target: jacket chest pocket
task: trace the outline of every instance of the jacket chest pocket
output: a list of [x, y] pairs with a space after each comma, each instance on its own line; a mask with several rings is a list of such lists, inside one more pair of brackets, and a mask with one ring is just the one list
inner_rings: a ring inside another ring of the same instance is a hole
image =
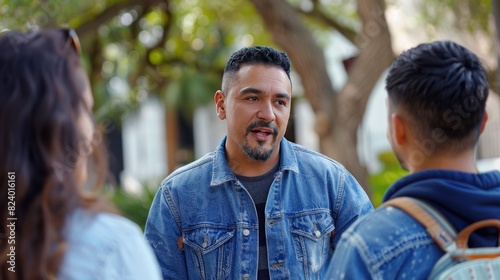
[[[232, 258], [235, 244], [233, 238], [234, 234], [234, 230], [218, 228], [198, 228], [184, 233], [185, 252], [188, 263], [190, 263], [196, 264], [196, 268], [199, 279], [226, 279], [231, 272]], [[188, 265], [188, 269], [193, 269], [193, 267], [189, 267], [189, 264]]]
[[330, 238], [334, 228], [333, 218], [327, 213], [319, 213], [315, 214], [310, 214], [290, 219], [291, 230], [294, 246], [298, 260], [303, 263], [305, 272], [306, 279], [308, 279], [321, 270], [329, 258], [331, 248], [330, 247]]

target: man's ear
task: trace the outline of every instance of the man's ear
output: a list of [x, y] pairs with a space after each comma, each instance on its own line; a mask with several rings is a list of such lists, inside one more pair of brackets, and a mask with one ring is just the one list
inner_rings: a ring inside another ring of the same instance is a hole
[[489, 116], [488, 115], [487, 111], [485, 111], [481, 126], [480, 133], [482, 133], [483, 132], [487, 122]]
[[220, 120], [224, 120], [226, 118], [225, 105], [225, 97], [224, 93], [220, 90], [219, 90], [215, 93], [214, 97], [214, 101], [216, 106], [216, 112], [217, 116]]
[[398, 145], [402, 145], [406, 142], [408, 141], [408, 126], [404, 119], [399, 115], [395, 113], [394, 113], [392, 114], [391, 115], [391, 124], [393, 128], [393, 137], [392, 135], [394, 142]]

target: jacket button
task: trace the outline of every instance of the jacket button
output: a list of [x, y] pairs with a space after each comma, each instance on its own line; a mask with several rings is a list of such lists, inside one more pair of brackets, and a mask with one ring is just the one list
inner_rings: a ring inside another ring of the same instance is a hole
[[244, 229], [242, 233], [243, 233], [244, 236], [248, 236], [250, 233], [251, 232], [247, 229]]
[[243, 280], [247, 280], [250, 279], [250, 275], [248, 274], [244, 274], [242, 278]]

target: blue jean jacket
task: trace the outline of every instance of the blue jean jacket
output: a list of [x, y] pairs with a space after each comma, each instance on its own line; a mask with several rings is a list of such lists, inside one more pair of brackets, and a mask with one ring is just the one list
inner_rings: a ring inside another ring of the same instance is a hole
[[[360, 219], [344, 233], [332, 258], [326, 279], [356, 280], [361, 279], [386, 280], [399, 279], [427, 279], [434, 265], [444, 253], [435, 243], [422, 225], [398, 208], [390, 206], [379, 208], [371, 214]], [[496, 171], [478, 174], [466, 173], [456, 171], [435, 169], [417, 172], [402, 178], [389, 188], [384, 197], [384, 201], [397, 197], [404, 196], [412, 197], [426, 201], [447, 218], [457, 232], [462, 231], [465, 226], [484, 219], [500, 219], [500, 172]], [[468, 244], [472, 247], [498, 246], [498, 232], [494, 231], [484, 231], [476, 236], [472, 234]]]
[[423, 226], [401, 210], [390, 206], [375, 210], [373, 214], [360, 219], [360, 223], [355, 223], [344, 235], [331, 262], [327, 275], [324, 279], [355, 280], [363, 279], [382, 280], [404, 279], [413, 280], [427, 279], [433, 265], [443, 254], [442, 250], [436, 245]]
[[[259, 241], [257, 213], [252, 198], [230, 169], [226, 160], [224, 139], [215, 151], [194, 162], [175, 171], [163, 181], [154, 199], [146, 224], [145, 235], [157, 256], [165, 279], [256, 279]], [[265, 207], [266, 225], [266, 236], [270, 279], [322, 279], [336, 244], [344, 230], [361, 216], [374, 210], [364, 191], [353, 177], [338, 163], [318, 153], [283, 139], [280, 145], [280, 166], [270, 189]]]

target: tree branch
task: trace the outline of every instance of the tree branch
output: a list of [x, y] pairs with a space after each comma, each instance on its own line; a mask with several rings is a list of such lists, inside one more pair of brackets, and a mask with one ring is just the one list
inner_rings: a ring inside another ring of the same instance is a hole
[[[150, 48], [146, 49], [145, 53], [139, 61], [137, 65], [136, 70], [133, 74], [129, 75], [128, 79], [130, 84], [135, 86], [137, 82], [137, 78], [142, 75], [146, 72], [151, 75], [155, 82], [157, 87], [162, 87], [166, 82], [166, 78], [157, 72], [158, 67], [157, 65], [153, 65], [149, 59], [149, 57], [152, 51], [158, 48], [163, 48], [165, 44], [171, 29], [173, 21], [172, 20], [173, 15], [170, 7], [169, 0], [164, 0], [164, 2], [158, 6], [164, 13], [166, 17], [166, 20], [163, 26], [163, 32], [162, 37], [155, 45]], [[147, 11], [143, 13], [146, 14], [151, 10], [153, 6], [145, 7]], [[137, 22], [140, 20], [138, 18]]]
[[165, 14], [166, 18], [165, 22], [163, 26], [163, 32], [162, 37], [154, 46], [147, 50], [146, 55], [146, 61], [148, 65], [153, 66], [150, 61], [149, 58], [150, 53], [155, 49], [164, 47], [167, 40], [172, 27], [173, 20], [172, 19], [173, 15], [171, 10], [170, 3], [167, 2], [170, 0], [165, 0], [165, 4], [161, 5], [159, 5], [159, 7], [163, 12]]
[[77, 35], [82, 38], [93, 32], [98, 29], [99, 26], [107, 22], [117, 15], [123, 10], [130, 9], [136, 6], [150, 6], [156, 4], [164, 3], [166, 0], [130, 0], [118, 3], [107, 8], [99, 14], [94, 18], [84, 23], [80, 26], [76, 28]]
[[318, 21], [336, 30], [346, 38], [353, 43], [355, 43], [355, 39], [357, 36], [357, 32], [347, 26], [344, 25], [333, 19], [321, 11], [320, 7], [316, 6], [316, 1], [312, 1], [314, 5], [312, 11], [306, 12], [300, 9], [294, 9], [299, 13], [304, 15], [310, 18]]
[[300, 76], [305, 93], [314, 112], [331, 112], [331, 105], [328, 101], [332, 99], [336, 94], [327, 71], [323, 50], [317, 43], [309, 30], [300, 20], [299, 15], [293, 7], [285, 0], [250, 0], [262, 18], [264, 23], [272, 36], [274, 41], [288, 54], [296, 70]]

